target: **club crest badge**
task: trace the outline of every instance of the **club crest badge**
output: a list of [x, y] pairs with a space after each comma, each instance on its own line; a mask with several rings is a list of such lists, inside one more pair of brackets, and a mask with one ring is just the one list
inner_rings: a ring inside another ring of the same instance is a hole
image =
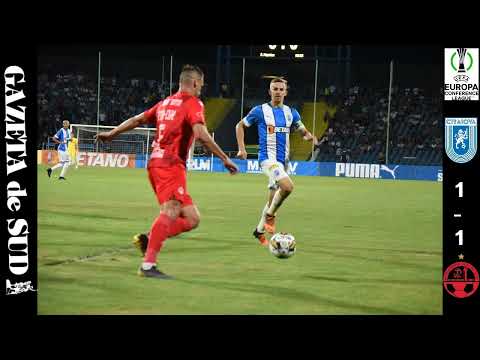
[[449, 158], [453, 161], [459, 163], [465, 163], [473, 159], [477, 150], [477, 118], [445, 118], [445, 150]]

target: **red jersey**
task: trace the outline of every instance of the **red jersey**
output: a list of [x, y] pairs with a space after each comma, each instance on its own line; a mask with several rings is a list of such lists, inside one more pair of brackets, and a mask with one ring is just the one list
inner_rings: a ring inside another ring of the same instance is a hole
[[153, 149], [149, 161], [148, 167], [167, 167], [177, 164], [181, 164], [185, 167], [188, 153], [194, 137], [193, 132], [193, 125], [198, 123], [205, 125], [204, 106], [202, 102], [196, 97], [180, 91], [175, 94], [164, 99], [148, 110], [143, 113], [150, 124], [155, 124], [157, 130], [155, 138], [152, 144]]

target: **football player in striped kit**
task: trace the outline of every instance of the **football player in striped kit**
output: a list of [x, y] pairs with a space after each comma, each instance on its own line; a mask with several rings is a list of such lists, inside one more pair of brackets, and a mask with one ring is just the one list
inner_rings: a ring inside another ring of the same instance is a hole
[[71, 139], [71, 132], [69, 128], [70, 125], [68, 120], [64, 120], [62, 124], [63, 128], [58, 131], [52, 138], [55, 143], [59, 144], [57, 149], [59, 161], [56, 165], [51, 168], [47, 168], [47, 173], [48, 177], [51, 177], [52, 172], [58, 168], [62, 168], [59, 178], [59, 180], [65, 180], [65, 176], [68, 168], [70, 164], [70, 156], [68, 152], [68, 146]]
[[269, 179], [268, 187], [269, 191], [267, 203], [264, 208], [259, 222], [253, 234], [264, 247], [269, 244], [265, 236], [265, 230], [272, 235], [275, 231], [275, 217], [278, 209], [293, 190], [293, 183], [287, 173], [289, 164], [289, 135], [292, 130], [300, 132], [304, 140], [317, 142], [316, 138], [302, 124], [300, 116], [297, 110], [284, 104], [284, 100], [287, 93], [287, 81], [280, 77], [274, 77], [270, 83], [269, 93], [272, 101], [254, 107], [236, 126], [236, 134], [238, 146], [237, 158], [247, 159], [247, 154], [244, 141], [244, 129], [254, 125], [258, 126], [259, 142], [258, 160], [262, 170]]

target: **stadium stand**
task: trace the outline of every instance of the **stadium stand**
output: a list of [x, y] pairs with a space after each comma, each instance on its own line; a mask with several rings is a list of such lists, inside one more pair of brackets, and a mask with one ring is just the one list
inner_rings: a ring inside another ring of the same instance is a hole
[[[321, 141], [312, 156], [310, 143], [305, 142], [298, 136], [291, 136], [291, 158], [295, 160], [371, 162], [386, 162], [386, 126], [388, 99], [388, 89], [353, 86], [347, 89], [328, 87], [322, 92], [316, 105], [316, 121], [315, 134]], [[419, 88], [400, 88], [393, 88], [390, 114], [389, 149], [389, 163], [436, 165], [441, 164], [443, 143], [440, 104], [440, 93], [430, 94]], [[38, 76], [38, 95], [37, 100], [39, 129], [37, 142], [40, 148], [61, 127], [61, 121], [67, 117], [72, 123], [97, 124], [97, 81], [85, 74], [58, 74], [54, 76], [43, 73]], [[125, 79], [105, 76], [102, 80], [99, 125], [116, 125], [121, 121], [148, 108], [169, 94], [169, 83], [146, 79]], [[228, 151], [234, 152], [236, 147], [234, 126], [240, 119], [240, 101], [223, 93], [221, 98], [208, 97], [204, 100], [209, 132], [215, 131], [217, 141]], [[286, 103], [298, 109], [307, 128], [313, 131], [313, 102], [303, 100], [299, 95], [290, 97]], [[247, 114], [252, 107], [267, 101], [265, 89], [249, 87], [245, 97], [243, 115]], [[246, 133], [246, 144], [255, 144], [257, 134], [254, 130]], [[240, 93], [233, 88], [231, 93]]]

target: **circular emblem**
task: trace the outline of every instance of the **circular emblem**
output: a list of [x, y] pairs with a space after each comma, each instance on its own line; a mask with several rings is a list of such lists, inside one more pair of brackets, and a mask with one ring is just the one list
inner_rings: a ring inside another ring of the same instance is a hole
[[480, 279], [478, 272], [473, 265], [466, 262], [455, 262], [446, 269], [444, 273], [443, 280], [445, 290], [451, 295], [457, 298], [465, 298], [473, 295], [478, 288]]

